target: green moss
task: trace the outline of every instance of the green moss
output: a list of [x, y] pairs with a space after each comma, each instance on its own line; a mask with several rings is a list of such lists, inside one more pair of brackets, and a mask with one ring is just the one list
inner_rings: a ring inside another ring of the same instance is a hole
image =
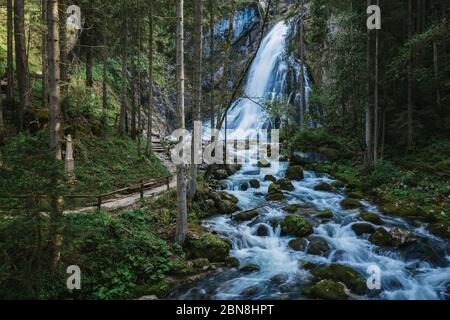
[[345, 289], [343, 285], [335, 282], [331, 280], [323, 280], [308, 289], [306, 289], [302, 292], [307, 296], [314, 299], [333, 300], [347, 300], [348, 298], [347, 294], [345, 293]]
[[223, 262], [229, 255], [229, 251], [231, 250], [231, 246], [226, 242], [222, 240], [218, 237], [214, 235], [209, 233], [205, 233], [198, 239], [188, 239], [186, 246], [189, 253], [192, 258], [206, 258], [212, 262]]
[[357, 209], [362, 207], [363, 205], [356, 199], [348, 198], [346, 199], [345, 199], [340, 203], [343, 209], [348, 210]]
[[281, 229], [283, 234], [286, 235], [291, 235], [296, 236], [301, 238], [304, 237], [311, 235], [314, 231], [312, 226], [304, 219], [298, 216], [294, 215], [288, 215], [283, 221], [281, 224]]
[[331, 280], [344, 283], [350, 290], [357, 294], [365, 294], [367, 291], [367, 287], [364, 279], [359, 273], [352, 269], [346, 266], [338, 264], [331, 264], [331, 265], [320, 268], [311, 272], [314, 277], [319, 280], [325, 280], [323, 279]]
[[297, 180], [297, 181], [305, 179], [304, 178], [304, 174], [303, 169], [301, 166], [297, 166], [293, 165], [295, 166], [289, 166], [289, 167], [286, 172], [286, 178], [290, 180]]

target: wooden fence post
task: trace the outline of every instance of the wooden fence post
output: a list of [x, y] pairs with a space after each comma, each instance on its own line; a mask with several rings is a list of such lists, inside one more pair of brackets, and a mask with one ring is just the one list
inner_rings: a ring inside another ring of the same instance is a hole
[[101, 211], [102, 203], [102, 195], [99, 195], [98, 198], [97, 209], [99, 213]]

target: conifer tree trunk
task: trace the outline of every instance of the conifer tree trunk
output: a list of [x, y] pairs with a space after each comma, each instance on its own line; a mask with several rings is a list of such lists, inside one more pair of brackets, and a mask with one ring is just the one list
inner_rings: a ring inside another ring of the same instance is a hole
[[299, 121], [299, 127], [301, 130], [304, 129], [305, 125], [305, 94], [304, 81], [305, 77], [304, 70], [304, 19], [305, 12], [304, 11], [304, 0], [301, 0], [301, 10], [300, 33], [300, 57], [302, 65], [301, 66], [300, 82], [301, 98], [300, 104]]
[[[49, 96], [48, 89], [49, 85], [48, 80], [48, 63], [47, 50], [48, 52], [47, 43], [47, 33], [43, 31], [42, 36], [42, 46], [41, 50], [42, 58], [42, 97], [41, 95], [42, 103], [43, 108], [47, 107], [49, 100]], [[41, 17], [43, 24], [47, 25], [47, 0], [41, 0]]]
[[[375, 77], [374, 82], [375, 86], [374, 91], [374, 145], [373, 143], [374, 153], [373, 159], [375, 167], [377, 165], [378, 157], [379, 132], [379, 31], [377, 28], [376, 32], [375, 47]], [[379, 7], [379, 0], [377, 0], [377, 4]]]
[[211, 83], [211, 86], [209, 94], [210, 113], [211, 131], [211, 141], [214, 139], [213, 135], [212, 130], [215, 126], [215, 112], [216, 114], [215, 107], [214, 95], [215, 85], [214, 76], [215, 72], [214, 67], [214, 34], [215, 36], [214, 29], [214, 0], [209, 0], [209, 9], [210, 13], [209, 22], [210, 33], [209, 40], [209, 44], [210, 48], [209, 49], [210, 53], [209, 60], [209, 75]]
[[14, 32], [13, 19], [13, 0], [7, 0], [7, 98], [6, 100], [8, 105], [11, 110], [14, 108], [14, 78], [13, 57], [14, 48], [13, 45]]
[[126, 134], [127, 120], [127, 89], [128, 67], [128, 54], [127, 56], [128, 48], [128, 21], [127, 12], [124, 6], [122, 15], [123, 13], [122, 21], [123, 25], [122, 32], [122, 71], [121, 78], [122, 76], [121, 83], [121, 102], [119, 124], [119, 134]]
[[30, 105], [30, 98], [31, 90], [29, 78], [28, 65], [26, 48], [25, 21], [24, 0], [14, 0], [14, 28], [15, 42], [16, 64], [16, 74], [18, 85], [20, 98], [19, 111], [19, 131], [22, 132], [24, 125], [24, 114]]
[[[203, 25], [202, 21], [203, 17], [203, 7], [202, 0], [195, 0], [195, 53], [194, 92], [194, 104], [192, 117], [194, 122], [197, 121], [201, 121], [202, 90], [202, 78], [203, 56]], [[193, 199], [197, 189], [197, 166], [194, 162], [196, 155], [196, 144], [198, 144], [195, 132], [192, 136], [191, 145], [191, 155], [190, 174], [189, 199]]]
[[[410, 46], [409, 51], [409, 59], [407, 68], [408, 88], [408, 97], [407, 120], [407, 144], [410, 149], [414, 143], [413, 136], [413, 102], [412, 93], [413, 87], [412, 72], [413, 56], [412, 52], [412, 48]], [[413, 20], [412, 17], [412, 0], [409, 0], [408, 9], [408, 38], [411, 39], [412, 37]]]
[[[61, 146], [60, 141], [61, 122], [60, 115], [60, 48], [58, 22], [59, 18], [58, 11], [58, 0], [48, 0], [48, 65], [49, 87], [50, 124], [50, 141], [52, 150], [54, 153], [54, 160], [58, 162], [62, 160]], [[60, 259], [62, 243], [63, 239], [61, 233], [62, 199], [57, 193], [58, 179], [56, 175], [52, 179], [52, 183], [54, 190], [51, 200], [52, 208], [52, 212], [51, 219], [52, 223], [51, 228], [51, 267], [55, 269]]]
[[[371, 57], [370, 53], [371, 47], [370, 31], [371, 30], [367, 29], [366, 51], [367, 76], [367, 94], [365, 110], [366, 116], [365, 122], [366, 132], [365, 136], [366, 144], [366, 149], [365, 162], [367, 167], [371, 167], [373, 164], [373, 145], [372, 132], [373, 134], [372, 125], [372, 108], [371, 103], [369, 98], [371, 77], [370, 75]], [[367, 6], [371, 6], [371, 1], [367, 0]]]
[[67, 7], [67, 0], [60, 0], [59, 5], [59, 17], [60, 21], [59, 25], [60, 47], [60, 83], [61, 91], [64, 92], [66, 91], [69, 80], [69, 72], [68, 61], [69, 57], [67, 41], [67, 17], [66, 13]]
[[[178, 122], [178, 129], [185, 129], [185, 112], [184, 107], [185, 101], [184, 96], [185, 92], [184, 65], [184, 0], [177, 0], [176, 7], [177, 28], [176, 33], [176, 58], [177, 64], [176, 69], [177, 77], [177, 100]], [[184, 244], [187, 234], [187, 214], [186, 191], [186, 172], [185, 163], [177, 164], [177, 197], [178, 201], [177, 216], [177, 222], [175, 239], [179, 244]]]
[[151, 156], [153, 150], [152, 145], [152, 128], [153, 106], [153, 65], [154, 37], [154, 32], [153, 9], [153, 0], [150, 0], [149, 17], [149, 27], [148, 48], [149, 46], [148, 53], [148, 77], [149, 81], [148, 86], [148, 115], [147, 122], [148, 120], [147, 127], [147, 145], [146, 152], [147, 158]]

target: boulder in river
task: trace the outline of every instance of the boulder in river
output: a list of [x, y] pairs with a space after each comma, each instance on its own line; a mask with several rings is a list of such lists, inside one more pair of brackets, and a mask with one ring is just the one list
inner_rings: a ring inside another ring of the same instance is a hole
[[310, 241], [306, 251], [308, 254], [320, 256], [325, 256], [330, 251], [330, 247], [326, 240], [320, 237], [311, 237], [307, 239]]
[[241, 185], [239, 188], [240, 191], [247, 191], [250, 187], [249, 183], [246, 182], [242, 184]]
[[385, 229], [381, 227], [377, 229], [376, 229], [374, 233], [370, 236], [369, 241], [374, 244], [378, 246], [389, 246], [390, 242], [390, 237], [389, 232]]
[[282, 201], [284, 198], [284, 196], [279, 185], [275, 183], [272, 183], [269, 187], [268, 195], [266, 196], [266, 200], [271, 201]]
[[276, 182], [277, 180], [277, 178], [275, 176], [271, 175], [266, 175], [264, 179], [266, 181]]
[[326, 210], [322, 211], [318, 214], [315, 217], [322, 220], [329, 220], [333, 219], [334, 215], [332, 211], [333, 210]]
[[384, 225], [385, 223], [377, 214], [368, 212], [364, 212], [360, 214], [360, 218], [365, 221], [371, 223], [375, 225]]
[[311, 235], [314, 231], [312, 226], [304, 219], [296, 215], [288, 215], [283, 221], [281, 224], [281, 230], [283, 235], [291, 235], [296, 236], [301, 238], [304, 237]]
[[284, 283], [288, 280], [288, 276], [285, 274], [279, 274], [274, 276], [270, 279], [272, 283], [274, 283], [279, 284]]
[[232, 216], [233, 220], [240, 222], [245, 221], [249, 221], [257, 217], [260, 214], [255, 210], [251, 210], [247, 211], [243, 211]]
[[329, 184], [325, 182], [320, 182], [316, 187], [315, 185], [314, 190], [319, 191], [326, 192], [330, 192], [334, 191], [334, 187]]
[[295, 251], [305, 251], [306, 247], [307, 247], [308, 243], [305, 238], [297, 238], [299, 239], [294, 239], [292, 240], [288, 243], [289, 247]]
[[295, 188], [291, 182], [292, 181], [290, 181], [286, 179], [281, 179], [274, 183], [277, 184], [279, 186], [281, 190], [288, 191], [294, 191], [295, 189]]
[[344, 285], [331, 280], [322, 280], [310, 288], [304, 290], [303, 292], [307, 297], [315, 299], [332, 300], [348, 300], [348, 295], [346, 294]]
[[205, 258], [212, 262], [223, 262], [229, 255], [231, 248], [230, 244], [224, 241], [218, 237], [210, 233], [206, 233], [201, 236], [197, 238], [188, 238], [186, 245], [186, 249], [192, 259]]
[[315, 263], [307, 261], [299, 261], [299, 263], [298, 265], [300, 269], [309, 270], [309, 271], [315, 269], [319, 267], [319, 265]]
[[241, 292], [241, 295], [244, 297], [249, 297], [253, 296], [259, 292], [259, 288], [257, 286], [254, 286], [247, 288]]
[[393, 247], [404, 247], [408, 246], [417, 242], [417, 237], [410, 231], [400, 228], [396, 227], [387, 232], [384, 228], [378, 228], [372, 235], [369, 239], [369, 241], [376, 245], [380, 246]]
[[239, 268], [240, 264], [239, 260], [237, 258], [230, 256], [228, 256], [225, 260], [225, 264], [230, 267], [235, 268]]
[[365, 234], [373, 234], [375, 231], [375, 229], [371, 224], [367, 223], [356, 223], [352, 225], [352, 229], [355, 233], [356, 235], [361, 236]]
[[289, 205], [283, 208], [283, 210], [289, 213], [294, 213], [298, 211], [302, 206], [301, 204], [292, 204], [290, 205]]
[[429, 228], [429, 231], [434, 234], [438, 236], [443, 238], [450, 239], [450, 221], [446, 221], [448, 222], [441, 222], [432, 224]]
[[235, 196], [225, 192], [220, 192], [219, 195], [222, 200], [226, 200], [236, 204], [239, 202], [238, 198]]
[[257, 265], [253, 264], [250, 264], [246, 265], [240, 269], [240, 271], [246, 273], [250, 273], [260, 271], [260, 267]]
[[259, 181], [260, 180], [254, 179], [250, 180], [249, 183], [250, 187], [255, 189], [259, 189], [261, 185]]
[[294, 180], [299, 181], [304, 179], [304, 174], [303, 167], [294, 165], [295, 166], [290, 165], [292, 166], [289, 166], [286, 172], [286, 178], [290, 180]]
[[311, 271], [311, 274], [318, 280], [330, 280], [342, 283], [353, 292], [359, 295], [362, 295], [366, 293], [368, 289], [367, 288], [366, 282], [362, 276], [357, 272], [351, 268], [340, 264], [332, 264], [327, 266]]
[[256, 235], [261, 237], [265, 237], [269, 235], [269, 231], [267, 227], [268, 226], [262, 225], [261, 225], [257, 228]]
[[258, 161], [257, 166], [260, 168], [269, 168], [271, 167], [271, 163], [267, 161]]
[[217, 203], [216, 203], [218, 211], [218, 213], [223, 214], [231, 214], [240, 210], [239, 206], [235, 203], [231, 201], [227, 200], [223, 200]]
[[351, 198], [347, 198], [343, 200], [342, 200], [340, 204], [344, 210], [350, 210], [357, 209], [363, 207], [362, 203], [359, 200]]

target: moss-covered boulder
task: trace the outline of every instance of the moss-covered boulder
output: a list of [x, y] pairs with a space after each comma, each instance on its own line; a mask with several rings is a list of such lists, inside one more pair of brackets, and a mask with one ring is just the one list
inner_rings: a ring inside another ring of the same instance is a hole
[[289, 205], [283, 208], [283, 210], [289, 213], [294, 213], [298, 211], [302, 206], [301, 204], [292, 204], [290, 205]]
[[284, 196], [279, 185], [275, 183], [272, 183], [269, 187], [268, 195], [266, 196], [266, 200], [269, 201], [280, 201], [284, 200]]
[[238, 222], [248, 221], [252, 220], [258, 216], [260, 214], [255, 210], [248, 210], [250, 211], [245, 211], [237, 213], [238, 214], [233, 215], [232, 219]]
[[288, 243], [289, 247], [295, 251], [305, 251], [306, 247], [307, 247], [308, 243], [305, 238], [297, 238], [299, 239], [294, 239], [292, 240]]
[[324, 256], [328, 254], [330, 250], [330, 246], [328, 244], [326, 240], [320, 237], [312, 237], [307, 239], [310, 241], [306, 252], [311, 255]]
[[331, 280], [322, 280], [314, 285], [313, 287], [303, 290], [303, 294], [310, 298], [314, 299], [333, 300], [347, 300], [348, 296], [345, 291], [345, 287], [341, 284]]
[[218, 213], [221, 214], [231, 214], [240, 210], [239, 206], [235, 203], [231, 201], [227, 200], [223, 200], [215, 204], [217, 205]]
[[333, 188], [340, 189], [345, 187], [345, 183], [341, 181], [336, 181], [331, 184]]
[[251, 188], [258, 189], [262, 186], [261, 185], [259, 181], [260, 180], [254, 179], [253, 179], [249, 181], [249, 184]]
[[318, 280], [331, 280], [336, 282], [340, 282], [344, 284], [353, 292], [357, 294], [362, 295], [367, 292], [367, 286], [365, 281], [363, 277], [357, 272], [351, 268], [343, 265], [337, 264], [332, 264], [327, 266], [311, 271], [311, 274]]
[[228, 256], [225, 260], [226, 267], [227, 266], [233, 268], [239, 268], [240, 264], [239, 260], [237, 258], [230, 256]]
[[221, 262], [225, 261], [228, 256], [231, 249], [230, 244], [225, 241], [214, 235], [209, 233], [205, 233], [198, 238], [192, 239], [188, 239], [186, 243], [186, 249], [190, 257], [194, 259], [202, 258], [206, 258], [212, 262]]
[[390, 240], [390, 245], [396, 247], [404, 247], [408, 246], [417, 242], [417, 238], [411, 231], [404, 229], [396, 227], [392, 228], [389, 232]]
[[277, 184], [279, 186], [281, 190], [288, 191], [294, 191], [295, 189], [295, 188], [291, 182], [292, 181], [290, 181], [286, 179], [281, 179], [274, 183]]
[[318, 214], [315, 217], [322, 220], [329, 220], [333, 219], [334, 215], [332, 211], [333, 210], [326, 210], [322, 211]]
[[330, 192], [334, 191], [334, 190], [333, 186], [325, 182], [322, 182], [313, 188], [315, 189], [313, 190], [325, 192]]
[[376, 225], [384, 225], [385, 223], [377, 214], [368, 212], [364, 212], [360, 214], [360, 218], [365, 221]]
[[367, 223], [357, 223], [352, 225], [352, 229], [355, 233], [356, 235], [361, 236], [365, 234], [373, 234], [375, 231], [375, 229], [371, 224]]
[[253, 264], [250, 264], [246, 265], [240, 269], [240, 271], [246, 273], [250, 273], [260, 271], [260, 267], [257, 265]]
[[362, 208], [363, 206], [361, 202], [359, 200], [351, 198], [347, 198], [343, 200], [340, 202], [341, 206], [344, 210], [350, 210]]
[[304, 219], [296, 215], [288, 215], [283, 221], [281, 224], [281, 230], [283, 235], [292, 235], [300, 238], [309, 236], [309, 235], [313, 234], [314, 231], [312, 226]]
[[383, 228], [379, 227], [381, 228], [376, 229], [374, 233], [370, 236], [369, 241], [374, 244], [378, 246], [389, 246], [390, 244], [390, 236], [388, 231]]
[[365, 198], [365, 197], [363, 193], [358, 191], [356, 191], [348, 193], [348, 197], [351, 198], [361, 200]]
[[256, 231], [256, 235], [261, 237], [265, 237], [269, 235], [269, 231], [268, 227], [264, 225], [260, 225], [257, 229]]
[[304, 179], [304, 174], [303, 167], [294, 165], [295, 166], [290, 165], [292, 166], [289, 166], [286, 172], [286, 178], [290, 180], [294, 180], [299, 181]]
[[276, 182], [277, 180], [277, 178], [275, 176], [271, 175], [266, 175], [264, 179], [266, 181]]
[[259, 288], [257, 286], [254, 286], [247, 288], [241, 292], [241, 296], [246, 297], [250, 297], [255, 295], [259, 292]]
[[319, 265], [315, 263], [307, 261], [299, 261], [298, 265], [299, 269], [302, 269], [310, 271], [311, 270], [315, 269], [319, 267]]
[[219, 192], [219, 195], [222, 200], [230, 201], [231, 202], [237, 204], [239, 201], [237, 197], [231, 194], [224, 192]]

